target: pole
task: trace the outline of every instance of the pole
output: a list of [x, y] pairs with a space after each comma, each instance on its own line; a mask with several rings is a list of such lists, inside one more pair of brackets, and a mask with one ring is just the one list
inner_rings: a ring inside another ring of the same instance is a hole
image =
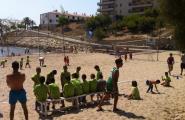
[[38, 35], [39, 47], [38, 45], [39, 51], [39, 58], [40, 56], [40, 47], [39, 34], [39, 27], [38, 29]]
[[159, 32], [158, 37], [159, 37], [157, 43], [157, 61], [159, 61], [159, 45], [160, 37], [161, 29], [159, 27], [159, 31], [158, 34]]
[[62, 27], [62, 32], [63, 44], [63, 48], [64, 52], [63, 50], [64, 54], [64, 58], [65, 56], [65, 44], [64, 39], [64, 35], [63, 24]]

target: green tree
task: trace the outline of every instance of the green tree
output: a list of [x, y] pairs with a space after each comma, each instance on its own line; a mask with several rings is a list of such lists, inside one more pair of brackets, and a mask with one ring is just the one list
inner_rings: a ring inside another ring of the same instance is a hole
[[17, 27], [21, 29], [22, 28], [26, 29], [26, 26], [23, 24], [18, 24]]
[[35, 23], [31, 18], [27, 17], [25, 17], [24, 19], [23, 17], [22, 23], [20, 23], [25, 25], [25, 29], [29, 29], [27, 28], [30, 27], [32, 28], [34, 24], [35, 26]]
[[90, 18], [90, 19], [86, 21], [86, 29], [94, 30], [99, 27], [103, 27], [102, 28], [107, 30], [111, 24], [111, 22], [112, 22], [110, 17], [105, 15], [98, 15], [96, 16], [94, 18], [94, 16]]
[[185, 37], [184, 39], [185, 31], [185, 13], [184, 15], [185, 7], [185, 0], [160, 0], [159, 3], [160, 1], [160, 5], [161, 11], [163, 16], [165, 17], [166, 21], [167, 22], [174, 26], [175, 30], [174, 34], [177, 46], [180, 48], [178, 49], [185, 49]]
[[101, 40], [106, 37], [106, 35], [105, 31], [101, 28], [96, 28], [95, 32], [94, 33], [95, 37], [97, 40]]
[[60, 26], [62, 30], [63, 33], [63, 30], [64, 26], [68, 24], [68, 19], [64, 16], [60, 16], [58, 19], [58, 26]]
[[123, 20], [123, 24], [132, 32], [137, 32], [138, 30], [138, 25], [140, 17], [140, 15], [136, 14], [132, 14], [134, 15], [126, 16]]
[[156, 25], [156, 21], [155, 18], [151, 17], [149, 17], [141, 16], [138, 20], [138, 30], [144, 33], [148, 33], [152, 31], [152, 29], [153, 31]]
[[96, 29], [96, 20], [94, 16], [93, 16], [88, 20], [87, 20], [85, 24], [86, 28], [87, 29], [92, 30]]
[[148, 17], [152, 17], [157, 18], [159, 16], [160, 12], [158, 9], [148, 9], [144, 11], [144, 16]]
[[114, 21], [111, 25], [110, 29], [114, 32], [116, 32], [122, 30], [124, 26], [124, 24], [122, 20], [116, 20], [118, 21]]

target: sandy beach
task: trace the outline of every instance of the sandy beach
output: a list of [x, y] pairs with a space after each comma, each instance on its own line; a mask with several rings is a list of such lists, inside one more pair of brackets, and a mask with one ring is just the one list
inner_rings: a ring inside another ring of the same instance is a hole
[[[123, 120], [130, 119], [163, 120], [185, 120], [185, 86], [184, 82], [185, 80], [185, 76], [183, 76], [178, 79], [175, 77], [171, 77], [172, 79], [171, 85], [174, 87], [166, 88], [158, 84], [158, 88], [161, 94], [152, 94], [146, 93], [147, 87], [145, 84], [146, 79], [152, 80], [161, 79], [161, 77], [168, 69], [166, 62], [167, 57], [168, 57], [170, 52], [163, 52], [159, 54], [159, 61], [148, 61], [152, 57], [156, 60], [156, 53], [151, 56], [147, 54], [143, 54], [135, 56], [133, 56], [133, 60], [129, 60], [124, 63], [123, 68], [120, 69], [120, 76], [119, 81], [130, 81], [134, 80], [138, 81], [138, 86], [142, 100], [137, 101], [135, 100], [129, 100], [121, 96], [119, 97], [118, 106], [119, 109], [124, 110], [117, 113], [112, 112], [113, 105], [105, 105], [102, 107], [106, 110], [102, 112], [97, 112], [97, 107], [92, 107], [86, 108], [77, 112], [72, 112], [64, 114], [54, 114], [47, 119], [51, 120], [73, 120], [71, 119], [80, 120]], [[81, 53], [77, 54], [68, 54], [70, 59], [70, 63], [69, 70], [72, 74], [78, 65], [82, 67], [81, 74], [85, 73], [88, 77], [88, 80], [91, 73], [97, 73], [94, 69], [94, 65], [99, 65], [106, 81], [114, 64], [115, 56], [105, 54], [95, 53]], [[39, 64], [38, 55], [31, 55], [31, 69], [27, 68], [21, 71], [26, 74], [26, 79], [24, 87], [27, 92], [29, 116], [30, 120], [39, 120], [39, 115], [34, 109], [35, 97], [33, 93], [33, 83], [31, 78], [35, 73], [35, 69]], [[17, 57], [12, 57], [7, 58], [8, 61], [5, 68], [0, 68], [0, 112], [3, 113], [3, 118], [0, 119], [5, 120], [9, 120], [9, 106], [8, 101], [9, 89], [6, 84], [6, 75], [12, 72], [11, 65], [12, 61], [16, 60], [20, 60], [21, 56]], [[47, 67], [42, 68], [42, 75], [46, 76], [46, 75], [55, 68], [58, 72], [56, 81], [60, 86], [60, 74], [62, 70], [63, 62], [63, 54], [49, 54], [45, 56], [45, 60]], [[177, 52], [171, 52], [174, 53], [175, 63], [174, 70], [171, 75], [180, 75], [180, 57]], [[131, 91], [131, 82], [119, 83], [119, 92], [122, 93], [129, 94]], [[17, 103], [15, 114], [15, 120], [24, 120], [24, 117], [22, 109], [19, 103]], [[0, 61], [6, 58], [0, 57]], [[112, 99], [109, 103], [113, 104]], [[25, 58], [27, 56], [22, 56]]]

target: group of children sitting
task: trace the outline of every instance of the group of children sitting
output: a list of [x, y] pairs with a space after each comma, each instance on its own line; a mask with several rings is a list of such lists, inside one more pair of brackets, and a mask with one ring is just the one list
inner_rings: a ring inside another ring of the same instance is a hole
[[[95, 68], [97, 71], [97, 75], [93, 74], [90, 75], [91, 80], [89, 81], [88, 82], [87, 77], [84, 73], [81, 77], [81, 80], [80, 77], [80, 73], [81, 67], [77, 67], [77, 68], [76, 72], [71, 75], [67, 70], [67, 66], [64, 66], [63, 69], [64, 70], [61, 74], [61, 79], [62, 91], [60, 91], [59, 87], [55, 82], [55, 75], [58, 73], [56, 72], [58, 71], [54, 70], [48, 74], [46, 80], [44, 76], [41, 76], [41, 68], [39, 67], [36, 68], [36, 75], [33, 76], [32, 79], [34, 83], [33, 89], [35, 89], [33, 91], [36, 97], [36, 104], [35, 109], [38, 110], [39, 106], [38, 102], [44, 102], [48, 99], [60, 99], [60, 97], [64, 97], [67, 98], [81, 95], [86, 94], [92, 93], [105, 91], [106, 87], [106, 81], [103, 80], [103, 76], [101, 70], [100, 72], [99, 66], [96, 65]], [[85, 104], [86, 102], [86, 97], [80, 97], [78, 101], [79, 101], [79, 104]], [[61, 101], [62, 105], [61, 107], [63, 107], [65, 106], [64, 101]], [[55, 104], [54, 102], [52, 108], [55, 109]], [[93, 95], [91, 95], [91, 101], [93, 101]], [[73, 101], [73, 103], [74, 107], [76, 103], [75, 102], [77, 101]], [[48, 108], [49, 110], [49, 106], [48, 104]]]

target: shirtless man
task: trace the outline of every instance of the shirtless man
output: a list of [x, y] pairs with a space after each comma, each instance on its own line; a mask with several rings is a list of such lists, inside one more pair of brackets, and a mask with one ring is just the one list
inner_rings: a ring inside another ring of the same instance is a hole
[[28, 112], [26, 102], [27, 102], [26, 93], [26, 92], [23, 87], [23, 84], [25, 80], [25, 74], [23, 74], [18, 71], [19, 69], [19, 63], [16, 61], [15, 60], [12, 64], [13, 72], [12, 74], [7, 75], [7, 81], [6, 79], [7, 85], [10, 89], [11, 89], [9, 95], [10, 112], [10, 120], [13, 120], [14, 119], [14, 115], [15, 107], [18, 100], [21, 104], [24, 111], [25, 119], [26, 120], [28, 120]]

